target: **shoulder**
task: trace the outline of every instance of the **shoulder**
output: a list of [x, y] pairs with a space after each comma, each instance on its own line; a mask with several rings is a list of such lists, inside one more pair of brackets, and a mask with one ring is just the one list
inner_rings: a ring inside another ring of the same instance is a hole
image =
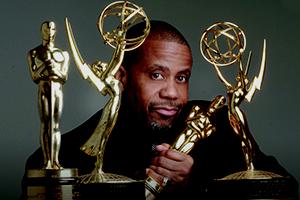
[[66, 51], [62, 51], [62, 53], [64, 57], [65, 60], [69, 60], [70, 58], [69, 53]]
[[27, 52], [30, 54], [35, 54], [41, 50], [44, 50], [46, 48], [42, 45], [39, 45], [37, 46]]
[[27, 55], [29, 56], [27, 57], [32, 57], [32, 58], [36, 57], [37, 53], [37, 51], [42, 47], [38, 46], [28, 51]]

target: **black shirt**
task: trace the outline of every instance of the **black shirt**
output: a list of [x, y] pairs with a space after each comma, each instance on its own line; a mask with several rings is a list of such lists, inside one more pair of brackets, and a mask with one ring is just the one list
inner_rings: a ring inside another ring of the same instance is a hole
[[[194, 160], [193, 170], [185, 187], [173, 190], [167, 190], [161, 193], [161, 199], [180, 199], [192, 196], [200, 199], [201, 196], [205, 197], [207, 190], [207, 185], [213, 180], [224, 177], [235, 172], [241, 171], [246, 169], [245, 161], [241, 147], [241, 141], [238, 135], [232, 129], [228, 119], [227, 106], [217, 111], [212, 121], [217, 130], [207, 138], [199, 141], [190, 153]], [[172, 145], [177, 137], [185, 127], [185, 120], [192, 106], [196, 104], [203, 108], [207, 108], [210, 102], [197, 100], [198, 101], [190, 101], [185, 107], [180, 116], [176, 121], [171, 129], [163, 133], [157, 134], [143, 127], [143, 123], [139, 122], [133, 115], [130, 121], [127, 114], [125, 118], [120, 112], [119, 117], [106, 145], [103, 164], [103, 171], [123, 175], [137, 180], [141, 180], [145, 178], [145, 170], [150, 164], [151, 158], [156, 154], [153, 151], [153, 145], [165, 142]], [[91, 172], [95, 166], [96, 158], [85, 154], [80, 148], [93, 132], [97, 125], [101, 116], [102, 110], [100, 110], [85, 122], [69, 132], [62, 135], [59, 157], [60, 164], [65, 168], [78, 168], [80, 176]], [[254, 156], [254, 165], [255, 169], [271, 171], [292, 178], [295, 184], [294, 187], [298, 188], [296, 181], [277, 161], [273, 156], [265, 155], [260, 149], [254, 139], [250, 136], [252, 141]], [[41, 147], [28, 158], [25, 169], [42, 168], [43, 164], [43, 157]]]

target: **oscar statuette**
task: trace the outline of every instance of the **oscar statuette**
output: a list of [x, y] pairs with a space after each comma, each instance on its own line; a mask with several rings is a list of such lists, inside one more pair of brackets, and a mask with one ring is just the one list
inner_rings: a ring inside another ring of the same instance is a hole
[[[263, 49], [260, 68], [258, 75], [250, 82], [247, 76], [249, 69], [252, 53], [249, 53], [246, 65], [244, 65], [242, 57], [246, 47], [246, 38], [244, 33], [240, 27], [230, 22], [219, 22], [212, 25], [207, 29], [203, 33], [200, 40], [200, 50], [202, 55], [209, 63], [213, 65], [221, 82], [226, 86], [227, 92], [228, 116], [231, 125], [234, 131], [239, 136], [246, 167], [244, 171], [239, 171], [217, 180], [215, 180], [209, 190], [212, 194], [219, 195], [225, 198], [226, 197], [242, 199], [270, 199], [280, 199], [287, 196], [289, 192], [289, 179], [273, 172], [264, 170], [255, 169], [255, 153], [253, 149], [253, 137], [248, 126], [246, 116], [239, 106], [245, 99], [250, 102], [256, 90], [260, 90], [265, 71], [266, 61], [266, 39], [263, 43]], [[236, 69], [236, 76], [232, 77], [232, 71], [225, 73], [225, 69]], [[237, 68], [229, 68], [235, 64]]]
[[[194, 105], [191, 109], [187, 118], [185, 122], [186, 123], [186, 127], [179, 135], [173, 144], [170, 148], [180, 152], [188, 154], [192, 150], [196, 143], [208, 137], [215, 131], [216, 127], [214, 126], [214, 122], [213, 118], [217, 110], [221, 108], [225, 105], [226, 97], [219, 95], [214, 98], [211, 102], [208, 108], [201, 107], [198, 105]], [[156, 197], [167, 185], [168, 180], [164, 181], [160, 184], [154, 179], [150, 176], [146, 177], [145, 185], [146, 189], [145, 192], [146, 200], [152, 200], [156, 198]]]
[[[105, 43], [114, 48], [114, 52], [109, 63], [98, 61], [90, 65], [85, 62], [82, 57], [76, 44], [69, 20], [66, 18], [65, 23], [71, 51], [76, 65], [83, 78], [91, 83], [103, 95], [109, 95], [110, 97], [103, 110], [101, 118], [92, 135], [80, 149], [89, 155], [98, 157], [94, 169], [90, 174], [79, 175], [80, 192], [84, 199], [89, 199], [98, 194], [103, 198], [106, 196], [110, 198], [115, 198], [144, 199], [144, 182], [139, 180], [134, 180], [125, 176], [117, 174], [107, 173], [102, 170], [105, 147], [117, 119], [121, 101], [121, 83], [114, 77], [119, 69], [123, 60], [125, 51], [130, 51], [140, 46], [144, 41], [148, 35], [150, 30], [150, 22], [143, 9], [143, 8], [127, 1], [117, 1], [106, 6], [98, 18], [98, 28]], [[131, 27], [141, 22], [145, 22], [144, 32], [139, 36], [135, 38], [127, 38], [126, 32]], [[116, 21], [116, 27], [110, 31], [105, 31], [105, 22], [109, 17], [111, 26]]]
[[41, 169], [27, 169], [24, 182], [25, 186], [23, 193], [24, 199], [36, 200], [37, 199], [77, 199], [75, 189], [77, 174], [77, 168], [64, 168], [59, 161], [59, 153], [61, 142], [60, 122], [63, 106], [63, 86], [68, 77], [69, 60], [69, 56], [68, 52], [60, 49], [55, 46], [54, 42], [56, 34], [56, 24], [52, 21], [46, 21], [42, 23], [41, 28], [42, 43], [28, 52], [27, 58], [32, 79], [38, 86], [38, 104], [40, 119], [40, 142], [44, 160], [41, 160]]

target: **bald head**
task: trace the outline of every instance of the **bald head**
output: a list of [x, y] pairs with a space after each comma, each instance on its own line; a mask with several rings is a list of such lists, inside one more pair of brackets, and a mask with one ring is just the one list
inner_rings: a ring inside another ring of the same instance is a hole
[[[147, 38], [149, 40], [163, 40], [172, 42], [176, 42], [180, 44], [183, 44], [189, 46], [186, 40], [183, 35], [179, 32], [179, 30], [175, 28], [175, 27], [168, 23], [163, 21], [152, 20], [151, 22], [150, 20], [151, 29], [150, 27], [150, 32]], [[137, 34], [142, 31], [143, 31], [144, 25], [144, 23], [140, 23], [130, 29], [127, 34], [128, 34], [128, 38], [132, 36], [130, 35]]]
[[[150, 22], [150, 26], [151, 26], [149, 35], [147, 37], [145, 43], [146, 41], [155, 40], [161, 40], [170, 42], [174, 42], [188, 47], [191, 54], [191, 49], [187, 41], [181, 32], [169, 23], [162, 21], [155, 20], [151, 20]], [[123, 62], [123, 66], [128, 69], [132, 63], [136, 62], [139, 57], [141, 48], [137, 48], [137, 49], [130, 51], [125, 52], [125, 54]], [[144, 22], [137, 24], [130, 28], [127, 32], [126, 38], [135, 38], [140, 36], [144, 34], [145, 24]]]

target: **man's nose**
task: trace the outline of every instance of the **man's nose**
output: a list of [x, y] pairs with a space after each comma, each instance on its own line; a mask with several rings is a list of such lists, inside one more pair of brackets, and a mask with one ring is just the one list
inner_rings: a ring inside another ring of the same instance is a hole
[[176, 81], [168, 80], [170, 81], [166, 81], [163, 88], [161, 89], [160, 94], [161, 98], [176, 99], [177, 99], [179, 94], [177, 86], [175, 82]]

